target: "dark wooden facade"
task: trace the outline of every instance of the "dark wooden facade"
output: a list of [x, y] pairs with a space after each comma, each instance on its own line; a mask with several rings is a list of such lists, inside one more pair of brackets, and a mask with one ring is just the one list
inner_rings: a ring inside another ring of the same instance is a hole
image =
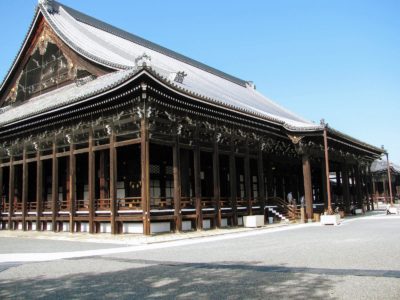
[[[181, 88], [158, 75], [151, 67], [144, 65], [114, 87], [102, 90], [70, 105], [9, 124], [0, 127], [0, 150], [1, 224], [2, 229], [43, 230], [80, 232], [142, 233], [147, 234], [161, 230], [179, 231], [242, 225], [242, 216], [257, 214], [267, 216], [275, 213], [270, 208], [287, 210], [286, 196], [290, 191], [299, 204], [304, 196], [307, 220], [313, 219], [313, 214], [338, 207], [348, 212], [351, 206], [370, 209], [371, 179], [367, 166], [380, 154], [380, 150], [362, 143], [325, 126], [313, 131], [285, 127], [281, 122], [248, 112], [238, 110]], [[81, 69], [95, 78], [114, 71], [89, 61], [76, 54], [54, 35], [44, 21], [39, 21], [36, 35], [29, 40], [32, 46], [28, 47], [0, 96], [3, 105], [23, 105], [27, 98], [71, 84], [84, 85], [76, 70]], [[60, 86], [52, 85], [49, 90], [33, 89], [21, 99], [14, 97], [18, 74], [30, 71], [26, 67], [42, 39], [38, 38], [44, 32], [49, 38], [49, 44], [54, 43], [71, 63], [70, 77], [63, 77]], [[72, 74], [72, 66], [79, 66]]]

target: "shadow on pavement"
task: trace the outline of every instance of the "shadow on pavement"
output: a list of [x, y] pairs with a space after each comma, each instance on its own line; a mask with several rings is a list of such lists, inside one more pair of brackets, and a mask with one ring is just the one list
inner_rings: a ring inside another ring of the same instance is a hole
[[[127, 269], [97, 274], [90, 272], [60, 276], [53, 274], [46, 275], [51, 278], [40, 278], [20, 280], [0, 280], [0, 298], [45, 299], [102, 299], [107, 298], [130, 299], [148, 299], [159, 298], [166, 299], [183, 298], [222, 299], [264, 298], [319, 299], [329, 296], [334, 284], [330, 278], [319, 274], [297, 273], [299, 269], [279, 266], [262, 266], [253, 264], [205, 263], [190, 263], [126, 260], [136, 265], [127, 264]], [[111, 258], [103, 257], [103, 262], [99, 258], [98, 263], [106, 263]]]

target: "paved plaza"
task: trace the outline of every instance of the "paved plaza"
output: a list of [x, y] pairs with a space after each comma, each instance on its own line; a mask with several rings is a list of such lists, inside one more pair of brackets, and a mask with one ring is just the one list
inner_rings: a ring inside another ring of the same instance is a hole
[[149, 238], [129, 237], [109, 238], [105, 236], [89, 239], [84, 237], [72, 238], [62, 235], [55, 239], [50, 234], [28, 238], [21, 232], [0, 232], [0, 298], [33, 299], [97, 299], [101, 298], [136, 299], [147, 298], [172, 299], [176, 298], [193, 299], [237, 299], [262, 298], [319, 299], [323, 298], [342, 299], [400, 299], [400, 216], [378, 215], [348, 219], [339, 226], [324, 226], [313, 224], [268, 227], [254, 230], [247, 229], [211, 231], [199, 235], [193, 234], [164, 235]]

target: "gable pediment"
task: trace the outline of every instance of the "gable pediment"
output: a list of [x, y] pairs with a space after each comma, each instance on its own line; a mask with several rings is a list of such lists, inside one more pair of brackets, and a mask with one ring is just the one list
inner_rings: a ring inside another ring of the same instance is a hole
[[90, 76], [95, 78], [109, 72], [105, 68], [88, 61], [76, 53], [63, 42], [52, 29], [43, 17], [38, 19], [38, 23], [28, 39], [31, 42], [22, 50], [23, 54], [14, 65], [13, 75], [0, 93], [1, 107], [21, 103], [39, 95], [63, 86], [76, 80]]

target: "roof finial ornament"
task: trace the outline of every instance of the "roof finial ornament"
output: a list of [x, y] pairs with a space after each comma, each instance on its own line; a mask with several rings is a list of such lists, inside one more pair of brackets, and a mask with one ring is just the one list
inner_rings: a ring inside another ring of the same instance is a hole
[[135, 60], [136, 67], [141, 68], [147, 67], [151, 66], [151, 56], [150, 56], [145, 53], [141, 54], [143, 55], [137, 57]]
[[178, 72], [177, 72], [175, 76], [174, 81], [182, 84], [184, 80], [184, 79], [187, 75], [184, 71], [180, 71]]
[[38, 4], [43, 6], [49, 13], [53, 13], [54, 11], [53, 4], [53, 0], [38, 0]]

